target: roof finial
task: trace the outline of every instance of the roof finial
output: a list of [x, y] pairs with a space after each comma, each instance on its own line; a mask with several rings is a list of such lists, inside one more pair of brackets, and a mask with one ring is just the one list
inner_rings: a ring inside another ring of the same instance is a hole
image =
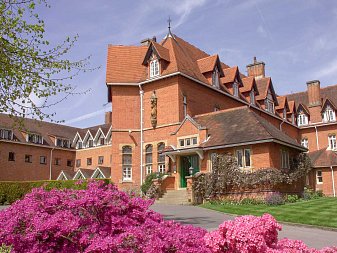
[[169, 33], [171, 33], [171, 21], [172, 21], [170, 17], [169, 15], [168, 22], [167, 20], [168, 24]]

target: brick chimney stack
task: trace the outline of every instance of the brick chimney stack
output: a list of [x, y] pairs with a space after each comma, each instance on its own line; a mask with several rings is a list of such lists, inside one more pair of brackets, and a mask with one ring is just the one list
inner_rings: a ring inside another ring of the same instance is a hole
[[112, 113], [110, 110], [109, 112], [105, 112], [105, 124], [107, 124], [111, 125], [112, 123]]
[[318, 80], [312, 80], [314, 81], [309, 81], [307, 82], [308, 100], [308, 107], [322, 106], [321, 105], [320, 88], [320, 81]]
[[265, 77], [265, 63], [261, 61], [262, 62], [258, 62], [256, 58], [254, 56], [253, 63], [246, 66], [248, 75], [250, 77], [256, 77], [254, 78], [259, 79]]

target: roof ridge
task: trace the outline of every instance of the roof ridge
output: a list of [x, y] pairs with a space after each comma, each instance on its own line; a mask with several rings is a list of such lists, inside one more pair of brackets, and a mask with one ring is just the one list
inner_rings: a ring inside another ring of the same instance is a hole
[[[261, 117], [251, 110], [249, 110], [249, 113], [252, 113], [258, 123], [260, 123], [265, 130], [270, 136], [273, 139], [275, 139], [271, 132], [268, 130], [264, 124], [265, 123], [269, 123], [270, 125], [270, 123], [263, 118]], [[261, 122], [260, 119], [264, 120], [265, 121], [267, 122]], [[275, 127], [276, 128], [275, 126], [271, 124], [271, 125]]]
[[202, 116], [212, 115], [224, 113], [232, 111], [239, 110], [247, 109], [249, 108], [245, 105], [242, 106], [231, 108], [226, 109], [217, 111], [209, 112], [201, 114], [198, 114], [193, 117], [193, 118], [204, 117]]

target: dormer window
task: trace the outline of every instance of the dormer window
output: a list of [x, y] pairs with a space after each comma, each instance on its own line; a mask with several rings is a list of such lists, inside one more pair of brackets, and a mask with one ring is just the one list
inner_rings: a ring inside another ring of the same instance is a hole
[[150, 61], [150, 78], [152, 78], [158, 76], [159, 76], [159, 63], [158, 59], [154, 59]]
[[336, 120], [335, 113], [335, 111], [329, 106], [327, 106], [326, 109], [323, 114], [323, 122], [331, 122]]
[[274, 104], [273, 97], [270, 91], [271, 90], [268, 90], [268, 94], [266, 99], [265, 102], [265, 110], [271, 113], [272, 113], [276, 112], [274, 110]]
[[291, 120], [292, 124], [295, 124], [295, 115], [293, 112], [291, 115]]
[[217, 88], [221, 88], [220, 87], [219, 72], [217, 67], [215, 67], [215, 68], [212, 75], [212, 85]]
[[298, 121], [298, 126], [308, 125], [308, 116], [302, 112], [300, 112], [300, 114], [298, 116], [297, 123]]
[[39, 144], [43, 144], [43, 139], [41, 135], [37, 134], [27, 134], [27, 138], [26, 141], [32, 143]]
[[250, 92], [250, 104], [255, 105], [255, 91], [253, 88]]
[[56, 146], [65, 148], [69, 148], [70, 146], [70, 141], [67, 139], [57, 138], [56, 141]]
[[236, 83], [233, 83], [233, 95], [236, 97], [240, 96], [239, 95], [239, 87], [238, 83], [234, 82]]
[[286, 119], [287, 117], [286, 107], [285, 109], [284, 107], [283, 112], [283, 119]]
[[336, 150], [337, 146], [336, 141], [336, 136], [337, 135], [333, 134], [328, 136], [329, 148], [331, 150]]
[[82, 149], [83, 148], [83, 144], [82, 141], [78, 141], [76, 145], [76, 149]]
[[0, 139], [11, 140], [13, 139], [13, 134], [12, 130], [4, 129], [0, 129]]

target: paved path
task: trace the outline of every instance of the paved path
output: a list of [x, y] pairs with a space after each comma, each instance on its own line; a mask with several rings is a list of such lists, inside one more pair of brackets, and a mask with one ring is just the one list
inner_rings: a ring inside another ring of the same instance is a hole
[[[184, 224], [190, 224], [210, 230], [214, 230], [225, 220], [229, 220], [234, 219], [235, 216], [228, 215], [223, 213], [199, 207], [193, 206], [163, 205], [165, 204], [154, 204], [151, 208], [155, 211], [161, 213], [165, 219], [172, 219]], [[315, 228], [310, 228], [301, 226], [297, 226], [285, 225], [282, 224], [282, 230], [279, 234], [279, 238], [283, 238], [286, 237], [290, 239], [296, 239], [304, 241], [309, 247], [320, 249], [327, 246], [337, 246], [337, 232], [333, 231], [324, 230]]]

